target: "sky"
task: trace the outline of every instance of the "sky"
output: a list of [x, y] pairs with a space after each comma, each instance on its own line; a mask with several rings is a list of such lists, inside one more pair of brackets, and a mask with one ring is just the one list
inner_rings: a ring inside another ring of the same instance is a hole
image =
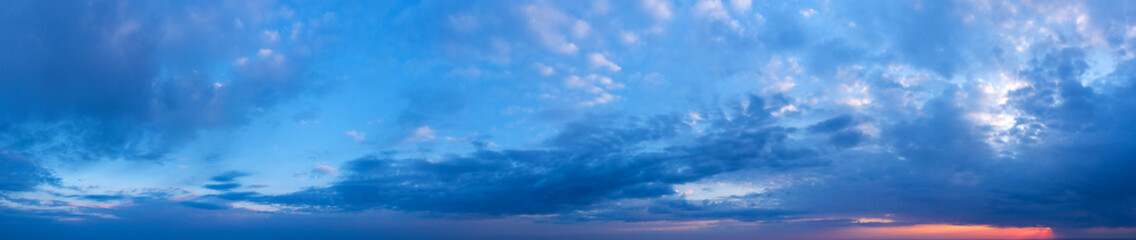
[[0, 0], [0, 237], [6, 239], [1112, 239], [1136, 237], [1136, 69], [1136, 1], [770, 1], [748, 0], [270, 1]]

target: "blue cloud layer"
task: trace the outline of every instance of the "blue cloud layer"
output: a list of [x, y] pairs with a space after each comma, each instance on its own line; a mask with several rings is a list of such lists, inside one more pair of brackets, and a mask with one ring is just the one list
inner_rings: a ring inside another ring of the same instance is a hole
[[[1061, 237], [1136, 236], [1136, 177], [1127, 172], [1136, 167], [1136, 84], [1136, 25], [1127, 20], [1136, 10], [1125, 1], [1067, 2], [912, 2], [590, 1], [352, 2], [324, 3], [281, 1], [202, 2], [94, 1], [82, 3], [16, 0], [0, 4], [0, 82], [0, 229], [17, 238], [189, 238], [181, 235], [231, 239], [268, 236], [283, 238], [598, 238], [835, 238], [840, 229], [939, 224], [1052, 228]], [[455, 232], [438, 233], [430, 226], [448, 226]], [[371, 222], [394, 226], [375, 231]]]

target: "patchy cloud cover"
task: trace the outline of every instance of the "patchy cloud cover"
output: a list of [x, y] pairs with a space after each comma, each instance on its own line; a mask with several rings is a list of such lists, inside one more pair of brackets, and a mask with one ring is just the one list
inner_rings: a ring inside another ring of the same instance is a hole
[[0, 230], [12, 239], [244, 239], [248, 238], [443, 239], [881, 239], [970, 239], [1136, 238], [1136, 126], [1136, 22], [1136, 6], [1126, 1], [922, 1], [900, 2], [826, 1], [777, 2], [732, 0], [379, 2], [233, 1], [178, 2], [113, 0], [76, 2], [15, 0], [0, 3], [0, 127]]

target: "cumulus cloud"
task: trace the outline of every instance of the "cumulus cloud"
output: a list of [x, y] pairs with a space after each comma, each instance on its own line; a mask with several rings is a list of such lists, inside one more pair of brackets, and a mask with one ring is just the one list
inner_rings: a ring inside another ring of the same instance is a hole
[[730, 0], [730, 5], [735, 11], [742, 12], [746, 12], [750, 10], [752, 6], [752, 0]]
[[544, 76], [549, 76], [555, 73], [555, 69], [553, 67], [545, 65], [541, 63], [534, 63], [533, 66], [538, 72], [539, 73]]
[[406, 142], [423, 142], [433, 140], [435, 137], [435, 131], [428, 126], [423, 126], [416, 128], [410, 132], [410, 136], [405, 139]]
[[642, 3], [643, 8], [653, 17], [660, 20], [666, 20], [671, 18], [672, 14], [669, 1], [665, 0], [643, 0]]
[[583, 77], [573, 75], [566, 78], [563, 84], [570, 89], [576, 89], [585, 92], [585, 99], [580, 104], [584, 106], [591, 106], [609, 103], [610, 102], [616, 100], [619, 96], [609, 93], [609, 91], [621, 89], [625, 87], [624, 84], [615, 82], [610, 77], [595, 75], [594, 74]]
[[695, 5], [694, 10], [698, 14], [704, 17], [715, 19], [728, 20], [732, 20], [729, 14], [726, 10], [724, 4], [719, 0], [702, 0]]
[[[570, 20], [569, 16], [550, 6], [544, 5], [528, 5], [521, 8], [525, 15], [527, 25], [536, 35], [541, 42], [552, 51], [563, 54], [574, 54], [580, 49], [577, 45], [569, 40], [567, 36], [563, 33], [569, 28]], [[586, 23], [580, 22], [576, 22], [586, 24], [581, 26], [577, 26], [578, 30], [587, 30]]]
[[617, 72], [621, 70], [622, 68], [616, 64], [607, 59], [603, 54], [599, 53], [592, 53], [588, 55], [588, 59], [590, 63], [593, 67], [603, 67], [609, 69], [610, 71]]

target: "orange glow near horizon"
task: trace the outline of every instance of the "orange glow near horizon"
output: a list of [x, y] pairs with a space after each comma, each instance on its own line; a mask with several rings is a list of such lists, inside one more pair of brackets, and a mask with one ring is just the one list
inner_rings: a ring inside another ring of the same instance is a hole
[[848, 228], [838, 232], [842, 238], [857, 239], [1054, 239], [1055, 236], [1051, 228], [1045, 227], [996, 227], [985, 225], [961, 225], [939, 224], [924, 224], [922, 225], [875, 227], [858, 227]]

